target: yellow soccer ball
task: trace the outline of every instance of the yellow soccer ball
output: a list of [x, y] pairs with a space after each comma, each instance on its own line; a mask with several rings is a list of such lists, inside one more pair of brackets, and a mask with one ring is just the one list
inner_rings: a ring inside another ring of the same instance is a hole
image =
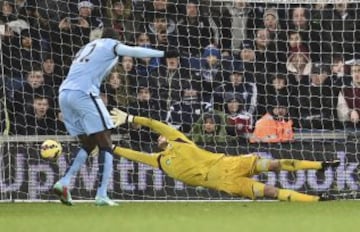
[[45, 140], [41, 145], [40, 150], [40, 154], [42, 158], [47, 159], [56, 159], [60, 156], [62, 152], [62, 148], [61, 144], [54, 140], [48, 139], [49, 140]]

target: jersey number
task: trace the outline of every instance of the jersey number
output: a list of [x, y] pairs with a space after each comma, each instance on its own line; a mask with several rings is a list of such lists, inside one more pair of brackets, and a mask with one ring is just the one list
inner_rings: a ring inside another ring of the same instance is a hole
[[74, 62], [87, 62], [89, 61], [89, 57], [90, 55], [94, 50], [96, 46], [96, 44], [92, 44], [94, 45], [91, 45], [91, 47], [90, 51], [86, 54], [82, 54], [84, 49], [83, 47], [79, 52], [78, 52], [74, 58]]

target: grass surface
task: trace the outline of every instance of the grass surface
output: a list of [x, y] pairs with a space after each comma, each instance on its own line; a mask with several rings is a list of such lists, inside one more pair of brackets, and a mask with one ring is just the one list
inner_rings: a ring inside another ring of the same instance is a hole
[[248, 231], [255, 232], [276, 232], [280, 231], [303, 232], [360, 232], [360, 201], [338, 201], [340, 202], [300, 203], [272, 202], [256, 202], [172, 203], [137, 202], [123, 203], [117, 207], [97, 207], [92, 204], [79, 203], [71, 207], [64, 206], [57, 203], [6, 203], [0, 204], [0, 231], [23, 232], [33, 231], [38, 232], [68, 232], [123, 231], [130, 232], [134, 231], [155, 232], [190, 232], [194, 231], [205, 232], [222, 232], [235, 231], [244, 232]]

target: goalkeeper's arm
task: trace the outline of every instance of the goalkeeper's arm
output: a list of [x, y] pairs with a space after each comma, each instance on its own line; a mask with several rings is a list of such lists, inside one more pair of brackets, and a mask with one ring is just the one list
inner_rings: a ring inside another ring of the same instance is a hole
[[117, 109], [113, 109], [111, 112], [112, 116], [112, 119], [116, 127], [117, 126], [118, 126], [125, 123], [134, 123], [151, 128], [153, 130], [167, 138], [167, 139], [172, 140], [180, 139], [188, 143], [193, 143], [192, 141], [187, 138], [184, 134], [174, 128], [159, 121], [154, 119], [144, 117], [134, 116]]
[[146, 164], [159, 169], [158, 158], [161, 155], [158, 153], [149, 154], [133, 150], [125, 148], [119, 147], [120, 146], [115, 146], [113, 150], [113, 152], [114, 154], [128, 159], [134, 161]]

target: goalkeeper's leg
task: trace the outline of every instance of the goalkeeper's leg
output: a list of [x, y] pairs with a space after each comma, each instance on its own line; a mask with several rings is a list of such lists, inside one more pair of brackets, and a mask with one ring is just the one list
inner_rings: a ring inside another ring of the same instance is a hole
[[339, 166], [340, 162], [338, 160], [330, 161], [310, 161], [306, 160], [286, 159], [265, 159], [261, 158], [256, 161], [255, 173], [258, 173], [270, 171], [278, 171], [283, 170], [287, 171], [308, 170], [317, 170], [324, 171], [326, 168], [331, 167], [335, 167]]
[[251, 199], [265, 198], [277, 199], [281, 201], [300, 202], [316, 202], [320, 200], [320, 197], [301, 193], [292, 190], [284, 189], [280, 189], [270, 185], [266, 185], [246, 177], [242, 177], [238, 182], [238, 195], [250, 198]]
[[293, 190], [285, 189], [280, 189], [270, 185], [265, 185], [264, 190], [264, 196], [267, 197], [277, 199], [281, 201], [300, 202], [316, 202], [320, 200], [320, 197], [301, 193], [297, 192]]

